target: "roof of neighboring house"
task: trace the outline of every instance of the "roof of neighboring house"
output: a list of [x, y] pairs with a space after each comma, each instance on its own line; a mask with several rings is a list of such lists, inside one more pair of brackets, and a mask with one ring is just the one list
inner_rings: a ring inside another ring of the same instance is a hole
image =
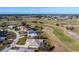
[[30, 34], [31, 33], [36, 33], [38, 32], [33, 30], [29, 30], [26, 32]]
[[5, 37], [7, 33], [7, 31], [0, 31], [0, 37]]
[[34, 48], [38, 48], [39, 47], [41, 42], [42, 42], [42, 40], [36, 39], [27, 39], [28, 44], [29, 42], [29, 47]]
[[5, 40], [6, 37], [0, 37], [0, 42], [4, 40]]
[[5, 40], [7, 33], [7, 31], [0, 31], [0, 41], [1, 43], [4, 39]]

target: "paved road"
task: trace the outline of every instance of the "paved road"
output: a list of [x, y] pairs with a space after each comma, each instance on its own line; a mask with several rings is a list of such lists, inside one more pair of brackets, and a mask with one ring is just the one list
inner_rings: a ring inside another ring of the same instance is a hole
[[34, 49], [22, 48], [21, 48], [17, 51], [20, 52], [34, 52]]
[[[1, 52], [8, 52], [12, 47], [16, 47], [15, 46], [18, 41], [20, 37], [21, 38], [19, 33], [14, 30], [7, 29], [9, 30], [7, 31], [11, 31], [15, 33], [16, 33], [16, 37], [10, 46], [10, 47], [7, 48], [7, 47]], [[26, 48], [21, 48], [16, 52], [33, 52], [35, 50], [31, 49], [28, 49], [29, 42], [28, 44], [27, 40], [25, 44]]]
[[10, 46], [10, 47], [7, 48], [7, 47], [2, 51], [4, 52], [9, 52], [7, 51], [11, 49], [11, 48], [15, 46], [15, 45], [18, 41], [20, 37], [20, 34], [14, 30], [7, 29], [9, 30], [7, 31], [11, 31], [15, 33], [16, 33], [16, 37]]

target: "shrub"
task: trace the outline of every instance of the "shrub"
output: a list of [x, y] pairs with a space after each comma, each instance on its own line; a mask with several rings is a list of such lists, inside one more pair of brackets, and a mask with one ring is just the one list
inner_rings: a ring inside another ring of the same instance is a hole
[[59, 26], [58, 22], [56, 25], [57, 26]]
[[32, 23], [37, 23], [37, 21], [32, 21]]

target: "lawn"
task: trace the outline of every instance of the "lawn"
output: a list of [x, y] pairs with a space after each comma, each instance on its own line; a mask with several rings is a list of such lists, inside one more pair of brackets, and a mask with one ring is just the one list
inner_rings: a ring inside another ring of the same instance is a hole
[[2, 51], [5, 47], [5, 45], [0, 44], [0, 51]]
[[55, 27], [53, 33], [65, 44], [70, 48], [75, 51], [79, 51], [79, 42], [77, 41], [76, 41], [67, 35], [66, 36], [62, 29]]
[[26, 41], [26, 37], [23, 37], [22, 39], [21, 37], [17, 43], [19, 45], [24, 45]]
[[16, 38], [16, 34], [13, 32], [9, 32], [9, 35], [7, 35], [7, 39], [15, 39]]

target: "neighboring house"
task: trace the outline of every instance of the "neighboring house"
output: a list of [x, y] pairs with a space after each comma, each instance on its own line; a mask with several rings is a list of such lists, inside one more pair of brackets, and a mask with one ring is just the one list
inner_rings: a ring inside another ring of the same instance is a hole
[[37, 38], [39, 35], [39, 31], [38, 33], [37, 29], [33, 28], [30, 28], [28, 29], [26, 35], [27, 33], [27, 39], [26, 44], [27, 44], [29, 49], [32, 49], [30, 48], [34, 49], [38, 49], [40, 46], [42, 42], [43, 44], [43, 39], [39, 39]]
[[37, 49], [40, 47], [41, 43], [43, 43], [43, 40], [41, 39], [27, 39], [28, 47], [28, 48]]
[[7, 35], [7, 31], [0, 31], [0, 42], [1, 42], [5, 40]]
[[26, 32], [27, 30], [25, 26], [18, 26], [17, 28], [21, 30], [19, 31], [23, 31]]
[[9, 25], [8, 27], [9, 29], [13, 29], [14, 25]]
[[0, 27], [0, 31], [3, 31], [3, 29], [4, 28]]

